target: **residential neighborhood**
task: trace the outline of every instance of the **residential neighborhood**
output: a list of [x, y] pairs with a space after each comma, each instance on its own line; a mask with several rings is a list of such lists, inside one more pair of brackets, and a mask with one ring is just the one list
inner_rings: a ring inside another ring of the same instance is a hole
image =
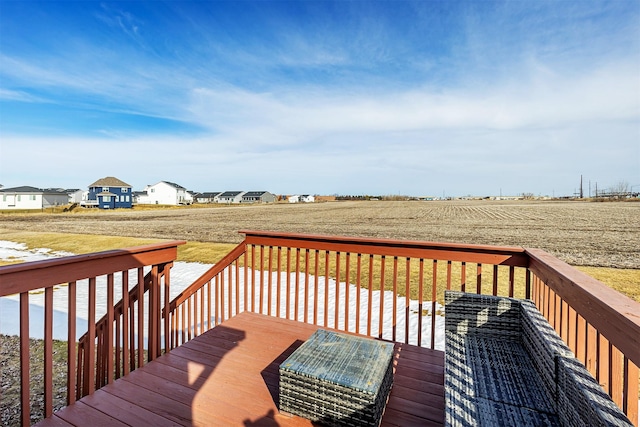
[[[0, 187], [0, 209], [15, 210], [21, 210], [42, 209], [68, 205], [108, 210], [109, 209], [131, 208], [135, 205], [190, 205], [196, 203], [236, 204], [275, 203], [283, 198], [267, 191], [190, 192], [184, 187], [176, 183], [168, 181], [161, 181], [152, 185], [146, 185], [142, 191], [134, 191], [131, 185], [111, 175], [97, 180], [89, 185], [86, 190], [75, 188], [71, 189], [53, 188], [42, 189], [30, 186], [24, 186], [9, 188]], [[297, 203], [303, 197], [309, 198], [314, 196], [294, 196]]]

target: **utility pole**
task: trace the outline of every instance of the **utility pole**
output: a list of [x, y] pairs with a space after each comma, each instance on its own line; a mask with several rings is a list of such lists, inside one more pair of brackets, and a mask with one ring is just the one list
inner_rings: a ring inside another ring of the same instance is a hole
[[580, 199], [584, 198], [583, 191], [583, 177], [581, 174], [580, 183]]

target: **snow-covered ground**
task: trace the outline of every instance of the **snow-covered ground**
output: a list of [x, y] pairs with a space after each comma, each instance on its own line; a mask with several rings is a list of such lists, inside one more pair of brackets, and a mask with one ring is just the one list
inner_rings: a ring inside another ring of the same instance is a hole
[[[291, 273], [288, 281], [285, 272], [271, 272], [272, 289], [271, 313], [275, 313], [277, 304], [276, 288], [280, 274], [280, 317], [286, 317], [286, 306], [287, 282], [289, 282], [291, 299], [289, 304], [290, 316], [294, 316], [295, 299], [294, 286], [296, 282], [300, 284], [298, 303], [298, 321], [305, 321], [305, 288], [308, 295], [308, 320], [312, 321], [317, 279], [318, 324], [323, 327], [325, 292], [328, 300], [327, 327], [336, 327], [335, 304], [339, 300], [338, 329], [343, 329], [345, 324], [344, 308], [345, 294], [349, 293], [349, 309], [348, 330], [354, 332], [366, 333], [369, 294], [367, 290], [342, 282], [338, 286], [334, 280], [311, 276], [300, 273], [296, 280], [295, 273]], [[371, 301], [371, 335], [379, 336], [380, 304], [383, 303], [383, 316], [382, 337], [390, 340], [395, 327], [396, 340], [405, 341], [406, 300], [403, 296], [396, 299], [396, 323], [393, 322], [393, 292], [385, 291], [381, 301], [380, 291], [373, 291]], [[208, 264], [176, 262], [171, 271], [171, 287], [170, 296], [172, 299], [212, 266]], [[29, 250], [23, 245], [0, 240], [0, 259], [19, 259], [25, 261], [32, 261], [67, 255], [63, 253], [56, 253], [46, 249]], [[19, 330], [19, 296], [0, 297], [0, 334], [17, 334]], [[67, 321], [68, 287], [62, 284], [54, 289], [54, 338], [67, 340]], [[43, 338], [44, 293], [30, 294], [30, 337]], [[77, 339], [87, 331], [88, 281], [79, 281], [77, 285]], [[422, 324], [422, 346], [429, 346], [431, 341], [432, 303], [425, 301], [422, 307]], [[421, 312], [418, 301], [410, 300], [409, 305], [409, 342], [417, 345], [418, 318]], [[98, 277], [96, 289], [96, 320], [106, 312], [106, 277]], [[435, 315], [436, 328], [435, 349], [444, 350], [444, 317]], [[117, 301], [122, 293], [120, 274], [115, 274], [114, 291]], [[253, 281], [256, 285], [256, 304], [260, 302], [260, 272], [255, 271]], [[360, 292], [360, 330], [356, 331], [356, 295]], [[243, 311], [244, 273], [239, 276], [240, 302], [240, 311]], [[268, 313], [268, 294], [264, 291], [262, 313]], [[136, 281], [135, 272], [131, 271], [129, 282], [132, 286]], [[264, 272], [263, 284], [269, 283], [269, 272]], [[225, 293], [225, 307], [228, 306], [228, 293]], [[233, 271], [226, 272], [227, 281]], [[444, 309], [436, 303], [436, 311]]]

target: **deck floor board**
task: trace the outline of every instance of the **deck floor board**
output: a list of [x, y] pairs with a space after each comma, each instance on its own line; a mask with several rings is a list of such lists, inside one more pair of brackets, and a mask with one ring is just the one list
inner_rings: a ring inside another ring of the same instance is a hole
[[[43, 427], [92, 420], [97, 424], [109, 421], [111, 425], [259, 426], [312, 426], [308, 420], [278, 413], [278, 365], [317, 330], [318, 326], [250, 313], [241, 313], [137, 370], [60, 411], [37, 425]], [[382, 422], [382, 426], [442, 426], [444, 422], [444, 353], [405, 344], [395, 344], [394, 364], [396, 372], [394, 383]]]

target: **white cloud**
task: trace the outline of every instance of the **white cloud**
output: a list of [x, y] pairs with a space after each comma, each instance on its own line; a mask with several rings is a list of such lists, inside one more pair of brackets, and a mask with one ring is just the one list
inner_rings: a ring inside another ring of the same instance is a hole
[[506, 130], [569, 127], [582, 123], [636, 120], [640, 119], [640, 101], [637, 96], [640, 86], [633, 66], [623, 64], [593, 71], [579, 78], [559, 75], [547, 70], [522, 79], [488, 84], [483, 87], [440, 91], [419, 88], [403, 92], [391, 93], [381, 90], [376, 93], [344, 93], [305, 88], [281, 88], [277, 92], [256, 93], [241, 89], [228, 87], [217, 90], [202, 88], [193, 91], [185, 119], [190, 118], [198, 123], [244, 145], [267, 147], [303, 143], [307, 140], [329, 135], [361, 133], [424, 131], [438, 129], [483, 129]]
[[12, 90], [8, 89], [0, 88], [0, 99], [12, 101], [26, 102], [31, 103], [42, 103], [47, 101], [39, 97], [27, 92], [19, 90]]

